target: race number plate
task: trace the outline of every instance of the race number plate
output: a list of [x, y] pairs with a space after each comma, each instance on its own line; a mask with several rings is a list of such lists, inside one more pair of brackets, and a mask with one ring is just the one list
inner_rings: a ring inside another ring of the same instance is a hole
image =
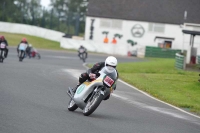
[[82, 53], [85, 51], [82, 49], [80, 49], [79, 52]]
[[104, 83], [110, 87], [114, 84], [114, 80], [112, 79], [108, 76], [106, 76], [105, 80], [104, 78]]
[[5, 48], [7, 46], [3, 43], [1, 43], [0, 48]]
[[27, 45], [25, 43], [21, 43], [19, 46], [19, 50], [21, 50], [25, 51]]

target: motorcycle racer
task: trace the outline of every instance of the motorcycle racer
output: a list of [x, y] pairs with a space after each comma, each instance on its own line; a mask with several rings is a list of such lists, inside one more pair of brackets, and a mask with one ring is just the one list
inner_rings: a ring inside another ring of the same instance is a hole
[[[111, 73], [116, 70], [117, 74], [117, 78], [118, 76], [119, 78], [118, 73], [116, 69], [117, 63], [117, 59], [113, 56], [108, 56], [105, 61], [106, 62], [99, 62], [93, 65], [93, 67], [88, 70], [86, 71], [88, 72], [82, 73], [79, 77], [79, 81], [77, 85], [73, 90], [75, 92], [78, 87], [84, 82], [87, 80], [91, 81], [91, 80], [95, 79], [98, 74], [99, 71], [104, 67], [105, 67], [107, 72], [110, 73]], [[105, 99], [103, 100], [105, 100], [109, 99], [110, 95]], [[115, 90], [116, 88], [116, 84], [113, 88]]]
[[[78, 50], [78, 55], [80, 58], [80, 54], [85, 53], [86, 55], [86, 59], [87, 57], [87, 49], [83, 46], [81, 45]], [[82, 51], [84, 52], [81, 52]]]
[[0, 44], [3, 43], [5, 43], [6, 47], [5, 48], [5, 53], [4, 57], [6, 58], [8, 54], [8, 50], [9, 51], [7, 47], [8, 47], [8, 43], [4, 36], [1, 36], [0, 39]]
[[19, 53], [19, 48], [21, 43], [23, 43], [27, 45], [28, 47], [28, 43], [26, 38], [23, 38], [19, 44], [18, 43], [17, 50], [18, 55]]

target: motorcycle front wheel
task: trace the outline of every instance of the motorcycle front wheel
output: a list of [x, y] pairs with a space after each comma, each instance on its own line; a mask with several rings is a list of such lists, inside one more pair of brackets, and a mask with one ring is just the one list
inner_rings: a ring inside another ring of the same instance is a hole
[[0, 62], [2, 62], [3, 64], [3, 59], [4, 61], [3, 57], [0, 57]]
[[103, 95], [101, 94], [99, 93], [101, 92], [97, 92], [93, 97], [92, 99], [88, 101], [83, 111], [83, 114], [86, 116], [88, 116], [93, 113], [100, 104], [103, 99]]
[[69, 101], [68, 108], [68, 110], [71, 111], [75, 111], [78, 107], [72, 99]]
[[36, 56], [38, 59], [41, 59], [41, 57], [39, 53], [37, 53]]
[[1, 62], [3, 63], [4, 57], [3, 59], [4, 54], [3, 50], [1, 50], [0, 61]]
[[85, 53], [81, 53], [80, 55], [80, 59], [85, 63], [86, 57]]

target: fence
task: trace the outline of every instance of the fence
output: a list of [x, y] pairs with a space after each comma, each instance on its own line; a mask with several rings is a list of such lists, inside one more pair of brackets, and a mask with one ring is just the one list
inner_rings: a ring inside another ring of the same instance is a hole
[[200, 55], [198, 55], [197, 58], [197, 63], [200, 64]]
[[147, 46], [146, 45], [145, 56], [146, 57], [152, 57], [167, 58], [175, 58], [176, 53], [182, 52], [180, 51], [182, 50], [167, 49], [157, 47]]
[[186, 60], [185, 56], [178, 53], [176, 53], [175, 62], [175, 68], [180, 69], [185, 69], [186, 67], [186, 62], [185, 58]]

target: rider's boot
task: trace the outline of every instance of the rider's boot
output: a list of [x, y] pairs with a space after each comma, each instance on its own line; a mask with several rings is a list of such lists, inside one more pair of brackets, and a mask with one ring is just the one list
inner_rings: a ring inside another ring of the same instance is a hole
[[[72, 91], [75, 93], [77, 89], [80, 85], [81, 84], [77, 84], [76, 87], [72, 88]], [[71, 92], [69, 91], [68, 91], [69, 93]]]

